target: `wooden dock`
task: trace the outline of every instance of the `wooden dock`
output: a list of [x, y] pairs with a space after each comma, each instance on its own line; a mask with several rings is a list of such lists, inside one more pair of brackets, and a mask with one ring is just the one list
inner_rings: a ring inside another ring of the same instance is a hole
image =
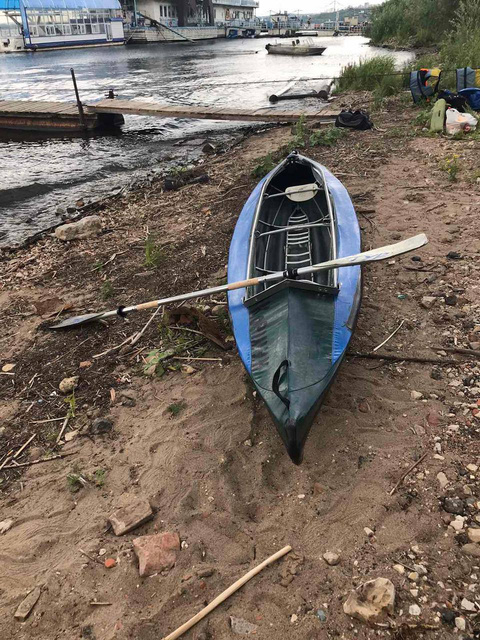
[[242, 109], [219, 107], [172, 105], [130, 100], [105, 99], [99, 102], [83, 104], [84, 124], [81, 123], [76, 103], [23, 100], [13, 101], [0, 101], [0, 129], [9, 129], [37, 131], [69, 131], [73, 132], [94, 129], [106, 124], [114, 125], [114, 116], [137, 115], [164, 118], [202, 119], [259, 122], [294, 122], [303, 116], [306, 120], [329, 121], [336, 116], [337, 111], [321, 103], [306, 105], [301, 109], [294, 109], [283, 106], [267, 106], [256, 109]]

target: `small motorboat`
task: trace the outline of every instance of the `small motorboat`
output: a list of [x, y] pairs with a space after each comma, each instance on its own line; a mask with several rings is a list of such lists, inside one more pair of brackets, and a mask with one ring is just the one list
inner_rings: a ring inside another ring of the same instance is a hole
[[284, 55], [292, 55], [307, 56], [322, 55], [326, 49], [326, 47], [317, 46], [310, 38], [302, 42], [297, 38], [296, 40], [292, 40], [289, 42], [282, 43], [267, 44], [265, 48], [269, 54]]
[[353, 205], [345, 187], [323, 166], [294, 152], [259, 182], [245, 204], [237, 223], [230, 247], [228, 270], [228, 283], [242, 281], [280, 271], [286, 275], [280, 282], [270, 283], [229, 291], [228, 302], [238, 351], [258, 393], [266, 404], [291, 459], [297, 465], [302, 461], [304, 445], [316, 414], [339, 369], [355, 327], [361, 299], [361, 274], [359, 265], [298, 276], [297, 269], [358, 253], [360, 249], [360, 231]]

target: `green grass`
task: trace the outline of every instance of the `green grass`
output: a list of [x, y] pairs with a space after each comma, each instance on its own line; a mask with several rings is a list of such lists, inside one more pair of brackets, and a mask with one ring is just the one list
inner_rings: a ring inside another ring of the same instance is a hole
[[364, 59], [357, 63], [353, 63], [348, 65], [342, 69], [341, 74], [336, 86], [336, 93], [342, 93], [348, 91], [373, 91], [377, 99], [386, 97], [397, 94], [405, 88], [405, 75], [398, 75], [399, 71], [396, 69], [395, 58], [391, 55], [384, 55], [368, 59]]
[[96, 469], [93, 475], [93, 478], [94, 482], [97, 487], [103, 487], [105, 482], [106, 476], [106, 470], [100, 469]]
[[459, 160], [459, 156], [456, 154], [452, 154], [454, 155], [448, 156], [439, 163], [439, 168], [447, 173], [448, 177], [451, 182], [456, 182], [458, 179], [458, 174], [461, 168]]
[[343, 128], [338, 128], [334, 126], [314, 131], [309, 138], [309, 145], [313, 147], [316, 146], [324, 146], [331, 147], [336, 145], [341, 139], [345, 138], [348, 134], [347, 130]]
[[157, 268], [161, 263], [164, 259], [165, 256], [163, 250], [156, 240], [153, 236], [149, 235], [146, 240], [145, 249], [145, 259], [144, 263], [146, 267], [151, 268]]
[[257, 163], [252, 171], [252, 176], [259, 179], [263, 178], [267, 174], [274, 169], [277, 163], [274, 159], [272, 154], [268, 152], [268, 154], [257, 159]]
[[172, 416], [176, 416], [186, 407], [186, 403], [184, 401], [180, 401], [180, 402], [170, 404], [167, 408], [167, 410]]
[[101, 295], [104, 300], [108, 300], [109, 298], [113, 297], [114, 293], [114, 291], [112, 283], [110, 280], [107, 280], [103, 282], [101, 289]]

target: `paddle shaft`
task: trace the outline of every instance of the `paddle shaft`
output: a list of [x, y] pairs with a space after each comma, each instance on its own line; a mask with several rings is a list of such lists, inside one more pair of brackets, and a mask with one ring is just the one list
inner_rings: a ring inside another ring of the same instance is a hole
[[280, 280], [284, 278], [301, 277], [308, 274], [350, 266], [361, 265], [366, 263], [388, 259], [408, 252], [425, 245], [428, 241], [425, 234], [420, 234], [400, 242], [350, 256], [335, 259], [325, 262], [292, 270], [276, 272], [262, 276], [202, 290], [195, 291], [139, 304], [96, 314], [88, 314], [83, 320], [82, 316], [68, 319], [50, 328], [63, 328], [90, 321], [94, 319], [98, 320], [118, 315], [122, 316], [130, 312], [154, 308], [168, 304], [174, 303], [254, 286], [266, 282]]

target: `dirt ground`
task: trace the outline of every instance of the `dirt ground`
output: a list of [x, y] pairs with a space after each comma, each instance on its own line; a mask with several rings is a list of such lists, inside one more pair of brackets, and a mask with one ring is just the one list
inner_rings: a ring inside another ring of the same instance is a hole
[[[255, 637], [318, 640], [333, 638], [474, 638], [480, 631], [480, 557], [467, 556], [468, 530], [480, 525], [480, 371], [480, 228], [479, 141], [423, 137], [412, 123], [418, 112], [404, 100], [392, 100], [374, 115], [375, 131], [351, 132], [334, 147], [314, 147], [304, 152], [323, 163], [345, 183], [358, 210], [365, 250], [425, 231], [430, 243], [417, 253], [365, 268], [363, 303], [351, 353], [370, 353], [403, 322], [397, 334], [376, 353], [399, 357], [394, 361], [348, 356], [313, 426], [300, 468], [290, 461], [266, 411], [255, 399], [233, 345], [228, 320], [218, 300], [198, 302], [209, 322], [158, 314], [134, 347], [112, 349], [146, 325], [148, 312], [55, 334], [44, 327], [62, 307], [75, 314], [126, 305], [223, 282], [230, 240], [240, 209], [257, 180], [250, 175], [259, 157], [285, 144], [291, 134], [286, 127], [254, 135], [226, 154], [208, 158], [202, 166], [210, 181], [163, 193], [159, 181], [106, 203], [100, 212], [105, 231], [97, 237], [65, 244], [49, 235], [25, 249], [1, 255], [0, 368], [14, 364], [0, 375], [0, 466], [36, 433], [24, 451], [0, 471], [0, 521], [12, 519], [12, 527], [0, 536], [0, 639], [36, 639], [157, 640], [167, 635], [253, 566], [288, 543], [294, 552], [260, 574], [184, 637], [223, 640], [235, 637], [228, 616], [240, 617], [257, 626]], [[390, 579], [396, 587], [395, 614], [371, 626], [346, 616], [342, 605], [353, 588], [377, 576]], [[178, 532], [183, 545], [174, 568], [164, 574], [140, 579], [131, 541], [138, 536], [163, 531]], [[145, 496], [156, 513], [154, 519], [125, 536], [115, 538], [106, 521], [124, 498]], [[69, 442], [55, 443], [70, 406], [59, 389], [61, 379], [79, 375], [74, 416], [70, 417], [65, 432], [77, 432]], [[165, 360], [163, 377], [146, 375], [148, 353], [173, 347], [179, 358], [208, 358], [213, 360]], [[41, 597], [25, 623], [12, 618], [18, 603], [36, 586], [41, 587]], [[95, 417], [110, 416], [114, 428], [103, 435], [91, 429]], [[147, 235], [156, 238], [156, 266], [145, 266]], [[321, 558], [327, 550], [340, 554], [340, 564], [331, 567]], [[54, 455], [71, 455], [16, 469], [14, 465]], [[460, 499], [457, 515], [446, 512], [445, 497]], [[465, 621], [465, 632], [456, 630], [448, 612]], [[195, 332], [200, 329], [215, 333], [217, 345]], [[419, 464], [390, 495], [404, 473], [425, 454]], [[410, 575], [415, 563], [426, 567], [426, 575]], [[457, 531], [449, 524], [459, 513], [465, 518]], [[86, 478], [86, 487], [71, 482], [72, 473]], [[117, 566], [106, 570], [103, 558], [115, 558]], [[476, 349], [477, 357], [448, 350]], [[406, 355], [426, 362], [403, 361]], [[404, 575], [392, 568], [404, 564]]]

